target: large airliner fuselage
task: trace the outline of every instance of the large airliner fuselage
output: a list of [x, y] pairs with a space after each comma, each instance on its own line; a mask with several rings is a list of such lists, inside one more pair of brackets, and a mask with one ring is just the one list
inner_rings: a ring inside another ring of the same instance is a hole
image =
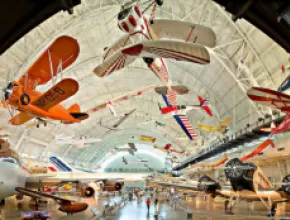
[[12, 160], [13, 159], [8, 159], [11, 160], [10, 162], [4, 160], [8, 160], [7, 158], [0, 158], [2, 160], [0, 163], [1, 172], [0, 179], [0, 200], [2, 200], [6, 198], [16, 194], [15, 188], [18, 187], [23, 187], [25, 186], [26, 178], [29, 174], [26, 170], [22, 168], [20, 164], [15, 161], [16, 163], [12, 162]]

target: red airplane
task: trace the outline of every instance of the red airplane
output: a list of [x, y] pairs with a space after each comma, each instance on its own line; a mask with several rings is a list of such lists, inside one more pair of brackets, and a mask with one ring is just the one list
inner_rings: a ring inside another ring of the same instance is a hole
[[263, 128], [262, 130], [264, 131], [271, 132], [271, 134], [275, 134], [282, 133], [290, 131], [290, 96], [284, 93], [273, 90], [266, 88], [256, 87], [252, 87], [247, 93], [248, 97], [252, 100], [259, 104], [268, 106], [272, 108], [281, 110], [282, 112], [286, 113], [286, 116], [284, 120], [277, 126], [276, 126], [274, 122], [271, 124], [271, 128]]

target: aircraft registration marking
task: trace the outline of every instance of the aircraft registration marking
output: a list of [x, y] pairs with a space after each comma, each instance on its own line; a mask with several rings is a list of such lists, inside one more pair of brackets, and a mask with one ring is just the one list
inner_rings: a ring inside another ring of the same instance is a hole
[[36, 102], [35, 105], [39, 107], [43, 107], [47, 105], [49, 103], [59, 99], [59, 96], [61, 96], [65, 95], [65, 91], [63, 90], [59, 87], [55, 87], [55, 88], [46, 93], [43, 97]]

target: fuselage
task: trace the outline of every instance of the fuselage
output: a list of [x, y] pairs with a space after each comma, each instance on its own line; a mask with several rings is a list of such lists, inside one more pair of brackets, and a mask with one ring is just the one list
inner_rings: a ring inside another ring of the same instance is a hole
[[12, 196], [16, 194], [15, 188], [18, 187], [23, 187], [25, 186], [26, 178], [30, 175], [28, 167], [25, 164], [17, 155], [13, 150], [9, 149], [9, 150], [4, 152], [0, 152], [0, 166], [1, 170], [0, 181], [0, 200], [2, 200], [8, 197]]

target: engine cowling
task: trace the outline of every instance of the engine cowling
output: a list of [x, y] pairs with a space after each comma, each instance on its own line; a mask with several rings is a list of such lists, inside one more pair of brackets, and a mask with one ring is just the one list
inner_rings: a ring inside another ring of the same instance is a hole
[[84, 202], [74, 202], [64, 201], [59, 203], [60, 205], [59, 211], [60, 209], [60, 211], [73, 214], [74, 213], [85, 211], [88, 207], [88, 204]]
[[288, 175], [284, 177], [282, 181], [283, 185], [281, 187], [283, 191], [290, 194], [290, 175]]
[[103, 190], [106, 191], [121, 191], [123, 186], [122, 183], [118, 182], [114, 182], [106, 181], [104, 184]]
[[82, 185], [81, 189], [80, 187], [81, 195], [82, 197], [89, 198], [93, 197], [95, 194], [95, 189], [92, 187], [86, 184]]

